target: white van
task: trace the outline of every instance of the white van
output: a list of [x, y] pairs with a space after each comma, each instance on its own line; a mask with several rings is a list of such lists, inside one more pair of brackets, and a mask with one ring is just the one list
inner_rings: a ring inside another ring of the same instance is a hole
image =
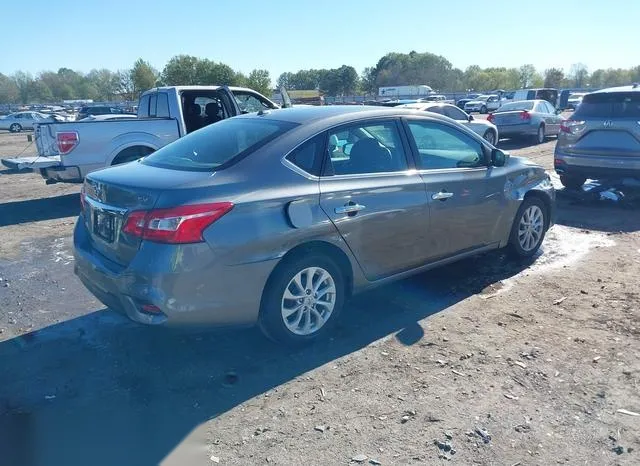
[[512, 101], [535, 100], [545, 100], [552, 104], [552, 105], [557, 106], [558, 102], [558, 90], [553, 88], [538, 88], [536, 89], [524, 89], [516, 90], [513, 97]]

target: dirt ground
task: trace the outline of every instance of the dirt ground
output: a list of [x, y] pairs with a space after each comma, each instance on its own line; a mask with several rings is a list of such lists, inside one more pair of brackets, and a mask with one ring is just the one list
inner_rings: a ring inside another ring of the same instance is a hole
[[[359, 296], [350, 303], [332, 339], [298, 351], [282, 349], [262, 338], [256, 329], [222, 330], [192, 333], [138, 326], [102, 307], [74, 277], [71, 235], [79, 204], [79, 185], [45, 185], [39, 175], [0, 172], [0, 465], [147, 465], [349, 464], [612, 465], [640, 464], [640, 257], [640, 210], [637, 206], [596, 201], [559, 190], [557, 223], [548, 234], [541, 255], [526, 263], [510, 263], [499, 251], [467, 260]], [[552, 169], [554, 140], [536, 147], [501, 140], [501, 146]], [[26, 136], [0, 133], [0, 156], [15, 155], [27, 147]]]

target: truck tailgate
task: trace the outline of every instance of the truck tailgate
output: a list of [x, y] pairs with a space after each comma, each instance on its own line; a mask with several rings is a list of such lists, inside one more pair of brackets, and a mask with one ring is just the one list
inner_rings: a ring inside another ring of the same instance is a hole
[[39, 156], [26, 156], [28, 157], [5, 158], [1, 160], [2, 164], [8, 168], [17, 170], [38, 169], [62, 165], [61, 164], [60, 156], [43, 157]]

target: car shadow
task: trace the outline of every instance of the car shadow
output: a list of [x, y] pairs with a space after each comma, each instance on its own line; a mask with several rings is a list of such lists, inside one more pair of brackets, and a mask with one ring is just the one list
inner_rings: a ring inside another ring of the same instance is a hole
[[517, 150], [530, 147], [537, 144], [530, 138], [523, 137], [521, 138], [500, 139], [497, 146], [501, 149], [506, 150]]
[[22, 223], [62, 218], [79, 215], [80, 209], [80, 201], [78, 192], [52, 197], [10, 202], [0, 204], [0, 227]]
[[473, 258], [370, 291], [352, 299], [329, 339], [297, 350], [281, 347], [263, 338], [256, 329], [199, 332], [145, 327], [132, 323], [109, 310], [101, 310], [38, 330], [0, 343], [0, 446], [5, 464], [125, 465], [134, 464], [158, 464], [199, 425], [312, 370], [359, 350], [391, 334], [404, 345], [436, 345], [440, 342], [429, 330], [423, 319], [475, 294], [493, 292], [500, 280], [513, 276], [530, 265], [531, 261], [516, 263], [508, 261], [503, 254], [496, 252]]

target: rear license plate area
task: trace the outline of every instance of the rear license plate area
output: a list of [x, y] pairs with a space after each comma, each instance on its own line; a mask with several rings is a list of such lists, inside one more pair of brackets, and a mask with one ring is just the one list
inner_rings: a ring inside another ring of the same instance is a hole
[[114, 241], [115, 235], [115, 215], [101, 211], [95, 210], [93, 217], [93, 231], [95, 235], [104, 241], [111, 243]]

